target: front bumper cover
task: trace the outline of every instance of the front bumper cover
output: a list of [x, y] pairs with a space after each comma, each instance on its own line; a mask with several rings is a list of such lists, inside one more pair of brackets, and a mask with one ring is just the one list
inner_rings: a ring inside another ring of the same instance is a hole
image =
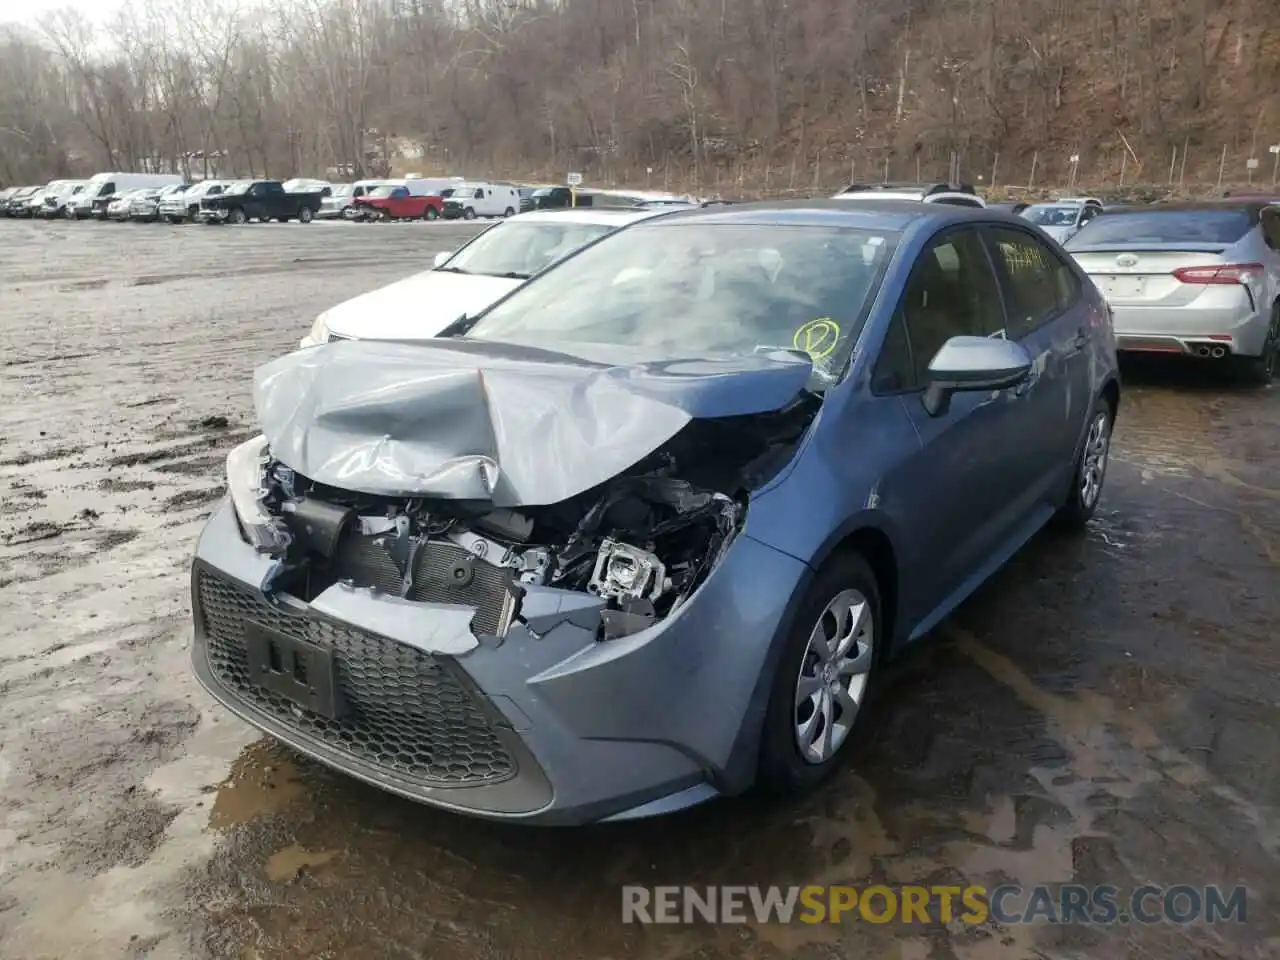
[[[589, 596], [550, 588], [528, 588], [521, 616], [502, 641], [481, 635], [475, 648], [457, 657], [425, 652], [431, 660], [445, 663], [485, 715], [514, 762], [515, 772], [503, 782], [441, 785], [406, 777], [384, 763], [317, 737], [305, 717], [268, 711], [213, 667], [206, 605], [200, 596], [201, 577], [213, 577], [282, 616], [349, 632], [371, 602], [367, 592], [333, 586], [314, 601], [338, 616], [324, 617], [294, 597], [268, 601], [261, 589], [271, 576], [273, 560], [254, 552], [241, 538], [229, 502], [222, 503], [202, 534], [193, 568], [194, 666], [201, 684], [240, 717], [329, 766], [410, 799], [468, 814], [549, 824], [573, 824], [661, 813], [723, 793], [738, 793], [750, 784], [768, 689], [765, 671], [789, 596], [805, 578], [806, 566], [742, 533], [694, 597], [664, 621], [641, 633], [608, 642], [596, 641], [600, 602]], [[374, 636], [383, 651], [421, 650], [423, 628], [406, 625]], [[424, 627], [434, 607], [466, 612], [472, 608], [423, 604]], [[338, 657], [338, 673], [352, 668]]]

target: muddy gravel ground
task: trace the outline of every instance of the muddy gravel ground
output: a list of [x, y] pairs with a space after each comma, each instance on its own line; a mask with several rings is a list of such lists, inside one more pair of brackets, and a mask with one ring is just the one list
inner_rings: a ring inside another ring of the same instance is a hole
[[[251, 432], [250, 371], [295, 344], [321, 308], [420, 270], [475, 229], [469, 225], [258, 225], [218, 228], [0, 222], [0, 958], [508, 958], [520, 960], [823, 958], [1280, 957], [1280, 749], [1280, 390], [1243, 390], [1190, 366], [1126, 366], [1127, 385], [1102, 511], [1085, 537], [1042, 536], [891, 672], [868, 739], [840, 776], [809, 799], [786, 806], [732, 800], [664, 820], [579, 830], [512, 829], [434, 812], [349, 781], [264, 740], [211, 704], [188, 673], [189, 555], [203, 519], [222, 492], [224, 453]], [[1046, 924], [622, 925], [621, 884], [1060, 884], [1246, 885], [1250, 893], [1245, 923], [1088, 926]]]

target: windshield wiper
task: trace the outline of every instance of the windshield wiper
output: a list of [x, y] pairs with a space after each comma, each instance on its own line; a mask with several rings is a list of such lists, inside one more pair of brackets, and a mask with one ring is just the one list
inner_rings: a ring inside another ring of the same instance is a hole
[[499, 278], [521, 280], [526, 280], [530, 278], [532, 274], [512, 271], [494, 274], [484, 274], [487, 275]]
[[441, 266], [434, 268], [440, 272], [449, 272], [459, 274], [470, 274], [470, 271], [454, 266]]

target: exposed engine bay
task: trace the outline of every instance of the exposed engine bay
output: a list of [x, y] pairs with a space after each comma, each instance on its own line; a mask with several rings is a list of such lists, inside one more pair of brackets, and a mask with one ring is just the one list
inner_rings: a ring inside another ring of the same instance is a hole
[[312, 481], [267, 454], [260, 464], [259, 504], [271, 518], [274, 546], [267, 550], [281, 561], [272, 586], [309, 601], [337, 583], [372, 589], [412, 601], [474, 605], [473, 634], [502, 638], [520, 617], [521, 602], [529, 585], [587, 593], [602, 600], [601, 637], [606, 639], [633, 634], [671, 614], [692, 595], [719, 561], [746, 519], [747, 494], [787, 462], [821, 402], [807, 394], [781, 412], [692, 422], [664, 446], [618, 477], [558, 504], [504, 509], [479, 500], [393, 498], [344, 490]]

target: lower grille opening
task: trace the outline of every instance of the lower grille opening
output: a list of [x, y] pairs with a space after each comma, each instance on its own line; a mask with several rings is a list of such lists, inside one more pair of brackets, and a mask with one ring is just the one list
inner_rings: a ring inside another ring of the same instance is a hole
[[[474, 786], [503, 782], [517, 775], [517, 762], [503, 741], [501, 717], [474, 692], [455, 664], [395, 641], [325, 619], [285, 613], [254, 594], [202, 569], [197, 571], [198, 612], [212, 673], [223, 686], [244, 701], [305, 738], [427, 787]], [[252, 623], [331, 651], [337, 696], [344, 707], [337, 719], [328, 719], [251, 680], [246, 625]]]

